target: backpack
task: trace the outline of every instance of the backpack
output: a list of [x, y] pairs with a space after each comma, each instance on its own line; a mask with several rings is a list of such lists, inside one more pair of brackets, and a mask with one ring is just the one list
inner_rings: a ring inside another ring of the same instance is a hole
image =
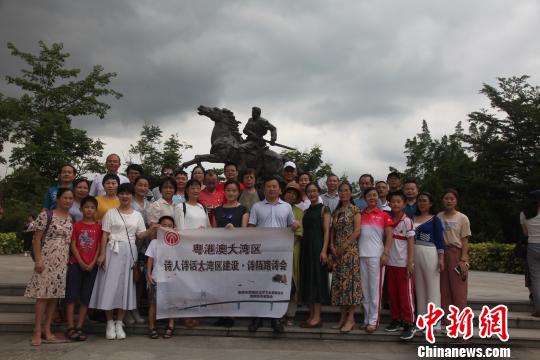
[[[182, 202], [183, 212], [183, 216], [185, 220], [186, 210], [186, 203], [184, 202]], [[200, 204], [203, 208], [206, 214], [208, 215], [208, 211], [206, 207], [204, 205]]]

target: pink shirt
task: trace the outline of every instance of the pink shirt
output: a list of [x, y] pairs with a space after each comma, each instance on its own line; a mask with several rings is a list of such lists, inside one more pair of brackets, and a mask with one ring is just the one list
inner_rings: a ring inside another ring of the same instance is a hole
[[361, 214], [361, 232], [359, 240], [359, 253], [360, 257], [380, 257], [384, 250], [384, 231], [385, 227], [393, 227], [394, 223], [391, 217], [385, 212], [378, 208], [376, 208], [369, 213], [366, 207]]

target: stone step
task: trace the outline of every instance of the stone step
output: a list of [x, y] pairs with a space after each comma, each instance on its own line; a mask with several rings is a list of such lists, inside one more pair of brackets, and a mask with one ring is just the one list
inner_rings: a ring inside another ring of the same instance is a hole
[[[191, 330], [177, 324], [175, 331], [176, 336], [208, 336], [265, 338], [308, 339], [343, 340], [366, 341], [399, 342], [399, 333], [385, 333], [382, 326], [372, 334], [368, 334], [364, 331], [357, 328], [349, 333], [345, 334], [330, 328], [336, 323], [326, 322], [321, 328], [305, 329], [296, 325], [285, 328], [285, 333], [277, 335], [273, 333], [267, 321], [264, 327], [255, 333], [250, 333], [247, 329], [250, 319], [236, 319], [234, 327], [226, 328], [213, 326], [214, 319], [201, 319], [201, 325]], [[507, 343], [501, 342], [497, 337], [485, 339], [480, 338], [476, 333], [466, 344], [470, 345], [509, 346], [540, 347], [540, 331], [532, 329], [509, 329], [510, 339]], [[16, 333], [25, 332], [30, 337], [33, 327], [33, 314], [27, 313], [2, 313], [0, 317], [0, 333]], [[105, 323], [87, 323], [84, 330], [93, 336], [104, 337]], [[132, 325], [124, 327], [128, 336], [145, 336], [148, 330], [146, 325]], [[447, 344], [455, 341], [443, 335], [437, 335], [435, 345]], [[418, 344], [427, 344], [422, 333], [417, 333], [412, 342]], [[165, 326], [164, 322], [158, 322], [158, 332], [162, 333]], [[54, 331], [62, 331], [66, 328], [61, 325], [54, 325]]]
[[[20, 296], [0, 296], [0, 313], [33, 313], [35, 300]], [[508, 315], [508, 325], [510, 328], [531, 329], [540, 329], [540, 318], [531, 317], [531, 312], [524, 312], [510, 311]], [[326, 321], [338, 322], [340, 315], [340, 311], [338, 307], [330, 306], [322, 306], [323, 319]], [[301, 321], [306, 319], [309, 311], [306, 306], [299, 306], [297, 312], [296, 320]], [[389, 311], [383, 309], [381, 312], [381, 323], [390, 323]], [[358, 306], [356, 311], [358, 322], [363, 318], [362, 307]], [[474, 310], [475, 314], [475, 320], [477, 320], [480, 310]]]
[[4, 283], [0, 283], [0, 296], [23, 296], [26, 286], [26, 284], [16, 284]]
[[[533, 306], [529, 300], [525, 296], [527, 295], [519, 293], [520, 294], [511, 294], [503, 301], [497, 300], [493, 300], [493, 296], [473, 295], [468, 301], [469, 305], [473, 309], [481, 309], [483, 305], [487, 305], [491, 307], [503, 303], [507, 305], [510, 311], [525, 312], [533, 312]], [[26, 283], [0, 283], [0, 296], [23, 296], [26, 287]], [[500, 295], [497, 299], [506, 297]], [[501, 275], [507, 275], [506, 273]]]
[[26, 313], [33, 312], [34, 308], [35, 300], [33, 299], [26, 298], [22, 296], [14, 296], [2, 295], [0, 298], [0, 313]]
[[[514, 312], [530, 312], [532, 313], [534, 309], [533, 306], [528, 299], [518, 300], [513, 299], [511, 300], [497, 301], [486, 299], [476, 299], [472, 298], [474, 299], [469, 299], [468, 304], [473, 310], [481, 310], [483, 305], [491, 307], [498, 305], [502, 303], [508, 306], [508, 310]], [[23, 296], [27, 284], [5, 284], [0, 283], [0, 296]]]

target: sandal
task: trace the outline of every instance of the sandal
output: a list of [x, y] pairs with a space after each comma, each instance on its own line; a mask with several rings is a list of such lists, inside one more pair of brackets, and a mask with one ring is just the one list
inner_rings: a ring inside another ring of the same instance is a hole
[[149, 330], [148, 334], [149, 338], [154, 339], [158, 339], [159, 337], [159, 336], [157, 332], [156, 328], [153, 328]]
[[70, 340], [75, 341], [79, 340], [79, 335], [76, 328], [72, 327], [67, 329], [66, 330], [64, 334], [66, 338], [67, 338]]
[[341, 333], [347, 333], [351, 332], [354, 328], [355, 326], [355, 322], [346, 322], [340, 330]]
[[82, 329], [83, 328], [78, 328], [77, 327], [76, 332], [78, 336], [76, 340], [79, 341], [83, 341], [87, 340], [88, 336], [86, 335]]
[[40, 346], [42, 342], [41, 336], [42, 335], [38, 336], [34, 333], [31, 339], [31, 345], [34, 346]]
[[371, 334], [372, 333], [376, 331], [377, 327], [376, 325], [368, 325], [365, 330], [366, 330], [366, 332]]
[[174, 334], [174, 328], [172, 328], [169, 326], [168, 325], [165, 329], [165, 333], [163, 334], [163, 338], [166, 339], [170, 339]]

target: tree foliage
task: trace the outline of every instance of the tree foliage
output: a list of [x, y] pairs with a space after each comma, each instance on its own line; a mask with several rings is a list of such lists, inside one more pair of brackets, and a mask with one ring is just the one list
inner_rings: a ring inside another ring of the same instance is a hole
[[498, 88], [485, 84], [480, 92], [489, 98], [491, 106], [491, 111], [484, 109], [469, 114], [469, 134], [463, 136], [468, 145], [468, 149], [474, 154], [477, 163], [482, 171], [483, 176], [496, 178], [498, 183], [516, 194], [522, 194], [531, 188], [540, 184], [540, 96], [539, 87], [527, 83], [528, 76], [498, 78]]
[[102, 155], [103, 143], [99, 140], [88, 137], [85, 131], [72, 128], [71, 123], [73, 118], [80, 116], [96, 116], [103, 119], [111, 106], [99, 100], [105, 96], [113, 96], [118, 99], [121, 94], [107, 87], [116, 73], [105, 73], [101, 65], [95, 65], [88, 75], [79, 79], [80, 69], [65, 67], [65, 63], [70, 54], [62, 51], [63, 47], [62, 43], [54, 43], [50, 47], [40, 40], [39, 44], [40, 50], [38, 55], [20, 51], [13, 43], [7, 43], [12, 55], [22, 59], [29, 68], [22, 69], [20, 76], [6, 76], [7, 84], [17, 86], [23, 95], [19, 97], [6, 97], [0, 94], [0, 120], [9, 123], [8, 136], [1, 132], [0, 136], [15, 145], [9, 160], [11, 166], [16, 169], [29, 166], [42, 176], [51, 179], [55, 176], [59, 166], [64, 163], [73, 163], [81, 173], [95, 171], [98, 163], [98, 157]]
[[[24, 61], [25, 67], [18, 76], [6, 75], [7, 84], [17, 88], [20, 95], [16, 97], [0, 94], [0, 140], [2, 144], [0, 150], [4, 149], [6, 142], [13, 146], [9, 160], [9, 166], [14, 171], [0, 182], [6, 213], [5, 225], [25, 220], [21, 212], [27, 212], [40, 206], [44, 189], [53, 182], [61, 165], [67, 163], [73, 164], [77, 169], [79, 174], [101, 171], [100, 159], [102, 155], [103, 141], [88, 136], [86, 131], [72, 127], [72, 119], [85, 116], [91, 122], [93, 117], [104, 118], [110, 108], [109, 104], [101, 101], [102, 97], [112, 96], [117, 99], [122, 95], [108, 86], [116, 74], [105, 72], [102, 66], [96, 64], [86, 76], [82, 76], [79, 69], [66, 67], [66, 61], [70, 55], [64, 51], [62, 43], [53, 43], [50, 47], [40, 40], [38, 55], [21, 51], [11, 42], [7, 46], [12, 55]], [[6, 159], [0, 158], [0, 162], [7, 163]]]
[[130, 145], [129, 153], [139, 159], [131, 162], [136, 162], [140, 163], [148, 176], [155, 178], [159, 178], [162, 167], [166, 165], [176, 169], [179, 165], [181, 161], [183, 151], [192, 147], [192, 146], [184, 142], [180, 141], [178, 134], [171, 134], [164, 143], [163, 140], [163, 132], [159, 126], [145, 123], [142, 128], [140, 133], [140, 137], [135, 144]]
[[319, 144], [315, 144], [312, 148], [304, 151], [294, 150], [286, 150], [281, 152], [281, 155], [284, 159], [294, 161], [298, 168], [298, 172], [308, 172], [317, 180], [323, 178], [332, 173], [331, 164], [323, 161], [322, 156], [323, 152]]
[[422, 122], [421, 132], [411, 139], [407, 139], [405, 146], [407, 161], [406, 175], [415, 178], [423, 189], [432, 192], [437, 198], [447, 186], [455, 188], [460, 192], [460, 209], [470, 217], [476, 240], [487, 240], [506, 241], [515, 240], [519, 235], [518, 215], [527, 192], [540, 187], [540, 97], [539, 88], [527, 83], [528, 75], [519, 77], [498, 78], [498, 87], [484, 84], [480, 92], [488, 97], [491, 107], [468, 114], [469, 130], [466, 134], [459, 121], [453, 134], [443, 136], [439, 139], [432, 139], [426, 120]]

